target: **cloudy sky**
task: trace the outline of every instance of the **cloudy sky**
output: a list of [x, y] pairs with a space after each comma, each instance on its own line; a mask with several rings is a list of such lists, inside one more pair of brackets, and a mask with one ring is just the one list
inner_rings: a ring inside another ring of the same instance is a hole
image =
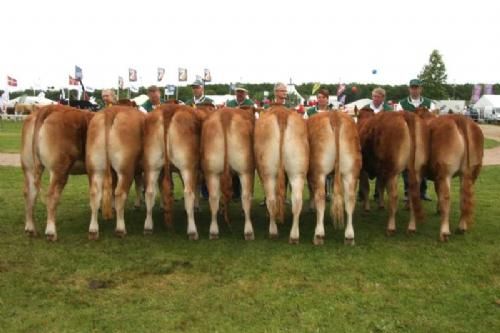
[[236, 1], [93, 1], [37, 1], [9, 0], [2, 3], [0, 27], [2, 45], [0, 49], [0, 88], [6, 87], [6, 75], [15, 77], [22, 88], [37, 85], [65, 85], [76, 64], [83, 68], [85, 83], [96, 88], [116, 86], [118, 74], [127, 77], [128, 67], [137, 68], [141, 85], [155, 84], [157, 66], [166, 68], [164, 83], [177, 83], [177, 67], [187, 67], [190, 82], [207, 67], [211, 70], [214, 83], [283, 81], [336, 83], [340, 82], [369, 82], [395, 84], [405, 83], [419, 73], [433, 49], [438, 49], [444, 57], [450, 83], [500, 83], [500, 30], [499, 5], [492, 1], [475, 0], [462, 3], [424, 0], [418, 1], [297, 1], [288, 3], [268, 0]]

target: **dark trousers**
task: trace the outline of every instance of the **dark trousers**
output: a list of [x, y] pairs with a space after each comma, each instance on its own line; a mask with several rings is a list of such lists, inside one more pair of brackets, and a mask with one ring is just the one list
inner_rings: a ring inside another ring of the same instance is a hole
[[[402, 174], [404, 183], [404, 191], [405, 195], [408, 195], [409, 182], [408, 179], [408, 170], [404, 170]], [[424, 177], [421, 182], [420, 185], [420, 196], [423, 197], [426, 195], [427, 189], [427, 179]]]

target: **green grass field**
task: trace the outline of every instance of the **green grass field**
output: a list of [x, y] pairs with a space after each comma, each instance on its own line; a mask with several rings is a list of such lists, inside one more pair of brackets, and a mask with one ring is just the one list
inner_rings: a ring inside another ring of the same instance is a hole
[[495, 140], [493, 139], [485, 138], [484, 145], [484, 149], [488, 149], [495, 148], [499, 146], [500, 146], [500, 141]]
[[[328, 218], [325, 246], [313, 247], [314, 214], [304, 212], [301, 219], [301, 244], [294, 246], [287, 243], [290, 226], [290, 212], [277, 240], [267, 240], [267, 222], [263, 208], [257, 205], [263, 194], [257, 185], [253, 209], [256, 241], [243, 241], [243, 225], [238, 204], [231, 204], [232, 229], [221, 223], [220, 240], [208, 241], [209, 218], [207, 204], [203, 202], [203, 211], [196, 215], [200, 241], [188, 242], [182, 201], [175, 202], [175, 231], [166, 231], [161, 222], [161, 211], [157, 208], [154, 213], [155, 231], [152, 236], [142, 236], [145, 209], [133, 210], [131, 198], [126, 213], [128, 236], [121, 240], [113, 235], [114, 223], [101, 222], [100, 241], [87, 241], [89, 217], [87, 178], [81, 175], [70, 178], [59, 207], [58, 242], [49, 244], [43, 237], [28, 239], [23, 232], [22, 174], [19, 168], [0, 167], [0, 326], [0, 332], [136, 332], [140, 331], [231, 332], [500, 332], [500, 229], [498, 219], [500, 215], [500, 167], [485, 167], [477, 183], [477, 205], [475, 225], [468, 235], [452, 235], [449, 243], [438, 243], [438, 217], [434, 214], [435, 202], [425, 203], [427, 220], [412, 237], [405, 234], [408, 211], [398, 211], [398, 233], [390, 239], [384, 235], [386, 211], [363, 212], [357, 207], [355, 217], [356, 247], [343, 246], [343, 231], [334, 231]], [[44, 233], [46, 208], [40, 202], [36, 209], [38, 231]], [[458, 222], [457, 181], [453, 181], [453, 230]], [[177, 183], [177, 198], [181, 186]]]
[[20, 151], [21, 143], [21, 136], [22, 122], [4, 121], [0, 121], [0, 153], [15, 153]]

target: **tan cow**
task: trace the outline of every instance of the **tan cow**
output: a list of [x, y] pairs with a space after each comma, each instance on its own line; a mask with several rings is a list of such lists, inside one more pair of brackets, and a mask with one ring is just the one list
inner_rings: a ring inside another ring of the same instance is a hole
[[307, 120], [310, 154], [308, 179], [313, 191], [316, 210], [316, 227], [313, 241], [316, 246], [322, 244], [325, 236], [324, 223], [325, 197], [325, 181], [328, 174], [334, 173], [333, 191], [334, 195], [331, 210], [334, 226], [343, 226], [344, 218], [344, 208], [347, 214], [347, 225], [345, 231], [345, 243], [354, 245], [354, 231], [352, 223], [352, 215], [355, 207], [357, 182], [361, 166], [361, 157], [359, 137], [355, 123], [349, 115], [341, 112], [326, 112], [315, 115]]
[[147, 214], [144, 226], [145, 234], [151, 233], [153, 229], [152, 211], [155, 197], [156, 183], [161, 173], [163, 173], [162, 190], [164, 213], [164, 222], [168, 227], [172, 227], [172, 205], [173, 201], [171, 171], [178, 170], [183, 180], [185, 208], [188, 222], [187, 233], [190, 240], [198, 240], [198, 234], [194, 218], [194, 209], [195, 193], [198, 189], [198, 177], [199, 173], [201, 122], [205, 116], [204, 112], [185, 105], [166, 104], [158, 107], [146, 116], [144, 148], [144, 173], [146, 188], [146, 200]]
[[[370, 178], [376, 177], [382, 188], [386, 188], [388, 193], [389, 209], [389, 217], [387, 227], [387, 234], [392, 235], [396, 229], [395, 215], [397, 210], [398, 190], [398, 176], [407, 168], [409, 173], [409, 189], [410, 219], [407, 231], [411, 233], [416, 232], [416, 222], [423, 219], [423, 212], [420, 199], [419, 185], [423, 175], [424, 167], [428, 159], [428, 131], [423, 121], [413, 113], [407, 112], [381, 112], [375, 115], [372, 110], [362, 109], [359, 114], [358, 119], [363, 160], [362, 164], [363, 168]], [[367, 208], [368, 190], [361, 181], [361, 191]], [[378, 196], [382, 197], [384, 191], [380, 191]]]
[[445, 115], [437, 117], [423, 110], [417, 110], [418, 114], [425, 118], [429, 128], [430, 142], [430, 153], [428, 166], [426, 170], [428, 178], [434, 181], [435, 190], [438, 197], [438, 211], [441, 215], [440, 241], [448, 241], [450, 234], [449, 218], [450, 208], [450, 189], [451, 179], [456, 176], [460, 177], [460, 205], [461, 213], [457, 233], [464, 233], [473, 223], [474, 195], [473, 186], [481, 170], [484, 147], [484, 136], [479, 126], [469, 118], [462, 115]]
[[252, 110], [226, 108], [215, 111], [203, 122], [201, 141], [201, 163], [209, 194], [209, 199], [211, 212], [210, 239], [218, 239], [219, 231], [217, 220], [217, 215], [219, 208], [220, 193], [222, 189], [224, 208], [224, 216], [227, 224], [229, 222], [227, 211], [228, 205], [232, 197], [232, 171], [237, 173], [240, 180], [242, 191], [241, 197], [245, 220], [244, 235], [246, 240], [254, 240], [254, 235], [250, 213], [253, 189], [255, 168], [253, 152], [253, 135], [255, 118]]
[[85, 174], [85, 145], [88, 125], [94, 114], [89, 112], [62, 105], [51, 105], [49, 106], [41, 107], [29, 116], [28, 116], [23, 125], [22, 135], [21, 162], [24, 175], [25, 219], [25, 232], [32, 236], [37, 235], [33, 217], [34, 206], [40, 189], [41, 177], [45, 168], [49, 171], [50, 181], [47, 194], [47, 223], [45, 233], [47, 239], [53, 241], [57, 240], [56, 221], [56, 210], [60, 197], [68, 178], [69, 174]]
[[[103, 215], [107, 218], [112, 217], [111, 206], [111, 201], [114, 193], [116, 214], [116, 225], [115, 232], [117, 236], [122, 237], [126, 235], [126, 230], [124, 218], [124, 209], [129, 189], [134, 178], [141, 170], [143, 146], [145, 114], [132, 107], [124, 106], [111, 106], [96, 114], [89, 125], [87, 140], [86, 163], [90, 186], [90, 193], [91, 219], [89, 229], [89, 239], [97, 239], [99, 235], [99, 228], [97, 216], [101, 200], [103, 201]], [[117, 183], [114, 187], [111, 174], [116, 174]], [[136, 186], [137, 192], [141, 193]]]
[[302, 193], [309, 165], [309, 147], [307, 135], [307, 127], [304, 119], [294, 111], [281, 106], [274, 105], [261, 114], [255, 125], [254, 136], [254, 151], [257, 169], [266, 194], [266, 203], [270, 219], [269, 232], [270, 238], [276, 238], [278, 234], [276, 220], [282, 223], [284, 219], [284, 203], [286, 190], [285, 183], [285, 173], [290, 183], [292, 191], [292, 203], [293, 223], [289, 238], [290, 243], [299, 243], [299, 218], [302, 208]]

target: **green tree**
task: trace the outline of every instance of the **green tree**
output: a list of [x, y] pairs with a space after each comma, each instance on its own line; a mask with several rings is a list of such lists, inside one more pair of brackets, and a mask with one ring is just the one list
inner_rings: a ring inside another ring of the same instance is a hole
[[443, 99], [448, 98], [448, 93], [445, 86], [447, 77], [445, 65], [441, 55], [438, 50], [433, 50], [429, 58], [429, 63], [424, 66], [418, 78], [423, 81], [423, 87], [425, 96], [434, 99]]

